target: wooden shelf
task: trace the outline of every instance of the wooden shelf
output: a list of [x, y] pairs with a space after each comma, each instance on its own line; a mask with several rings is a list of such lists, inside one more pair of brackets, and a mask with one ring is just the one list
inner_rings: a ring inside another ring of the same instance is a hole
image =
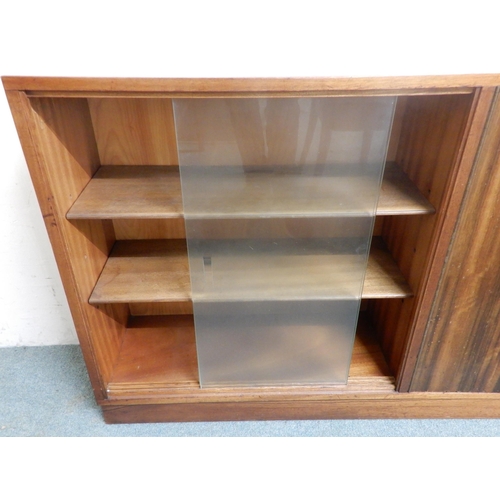
[[175, 316], [157, 316], [131, 317], [125, 331], [118, 361], [113, 374], [113, 382], [121, 384], [161, 384], [169, 386], [192, 386], [199, 387], [198, 371], [193, 317], [185, 315]]
[[422, 194], [401, 168], [394, 162], [388, 162], [385, 167], [383, 180], [377, 210], [377, 215], [431, 214], [435, 212], [435, 208]]
[[178, 167], [162, 166], [103, 166], [95, 174], [67, 214], [67, 219], [113, 219], [142, 218], [176, 218], [183, 217], [179, 171]]
[[[205, 398], [209, 401], [222, 397], [241, 397], [243, 391], [250, 398], [253, 394], [261, 392], [263, 388], [237, 388], [199, 389], [194, 327], [192, 316], [150, 316], [141, 318], [131, 317], [125, 333], [115, 370], [106, 390], [110, 399], [126, 398], [130, 396], [148, 398], [161, 395], [166, 398]], [[306, 390], [337, 392], [358, 392], [363, 391], [394, 392], [394, 381], [380, 348], [373, 334], [373, 330], [366, 317], [362, 313], [358, 326], [349, 375], [348, 384], [317, 388], [310, 386]], [[302, 391], [301, 387], [279, 388], [280, 393]]]
[[[91, 296], [89, 301], [93, 304], [114, 303], [144, 304], [149, 302], [156, 303], [182, 303], [191, 301], [191, 290], [186, 243], [182, 240], [148, 240], [146, 241], [120, 241], [116, 243]], [[412, 292], [380, 238], [374, 238], [370, 254], [362, 298], [391, 298], [412, 296]], [[332, 282], [324, 279], [332, 262], [346, 266], [346, 274], [352, 272], [349, 255], [327, 255], [310, 257], [307, 268], [301, 279], [300, 289], [293, 289], [294, 283], [286, 284], [292, 288], [290, 299], [298, 298], [293, 294], [304, 293], [304, 298], [313, 280], [324, 280], [325, 289], [324, 296], [317, 296], [308, 298], [335, 298], [327, 288]], [[271, 290], [265, 293], [259, 286], [259, 278], [265, 278], [269, 281], [269, 270], [273, 267], [272, 262], [270, 266], [263, 266], [263, 276], [255, 276], [253, 284], [248, 282], [248, 275], [245, 273], [245, 287], [240, 292], [246, 296], [235, 295], [234, 285], [228, 293], [210, 297], [216, 300], [253, 300], [270, 299], [276, 291]], [[279, 268], [275, 270], [277, 277], [282, 279]], [[293, 258], [298, 262], [307, 255]], [[319, 283], [314, 282], [317, 291]], [[351, 281], [348, 275], [346, 281]], [[264, 258], [259, 256], [260, 262]]]
[[166, 302], [183, 302], [191, 300], [190, 291], [190, 280], [186, 244], [185, 240], [140, 240], [138, 241], [120, 241], [116, 242], [89, 300], [90, 304], [109, 303]]
[[[143, 218], [183, 218], [183, 213], [179, 171], [177, 167], [146, 166], [102, 166], [67, 213], [67, 219], [120, 219]], [[401, 169], [394, 162], [388, 162], [386, 167], [376, 215], [424, 214], [433, 213], [434, 209]], [[250, 204], [255, 204], [256, 197], [262, 196], [263, 182], [268, 182], [259, 174], [254, 174], [248, 178], [244, 193], [238, 192], [230, 207], [226, 206], [223, 212], [210, 214], [211, 217], [223, 216], [229, 212], [242, 217], [246, 215], [255, 216], [260, 214], [248, 211]], [[297, 200], [292, 198], [293, 202], [288, 208], [284, 191], [287, 186], [276, 177], [273, 189], [273, 200], [280, 200], [279, 192], [283, 190], [283, 195], [278, 216], [282, 217], [302, 215], [324, 215], [325, 209], [319, 200], [318, 207], [308, 201], [306, 212], [297, 212]], [[273, 215], [273, 209], [262, 204], [262, 211], [266, 216]], [[337, 190], [342, 191], [340, 184]]]

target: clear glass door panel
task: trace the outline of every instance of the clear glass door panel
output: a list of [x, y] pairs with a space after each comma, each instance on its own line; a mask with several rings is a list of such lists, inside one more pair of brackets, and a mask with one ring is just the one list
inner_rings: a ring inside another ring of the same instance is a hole
[[[201, 383], [205, 386], [345, 383], [351, 352], [395, 100], [390, 97], [362, 97], [358, 98], [266, 99], [174, 99], [176, 126]], [[265, 369], [255, 360], [276, 358], [276, 370]]]

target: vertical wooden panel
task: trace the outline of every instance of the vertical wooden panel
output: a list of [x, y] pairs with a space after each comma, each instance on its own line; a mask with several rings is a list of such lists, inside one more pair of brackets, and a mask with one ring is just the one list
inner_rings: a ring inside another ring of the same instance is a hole
[[65, 99], [35, 98], [30, 100], [22, 93], [9, 93], [9, 100], [54, 252], [96, 396], [99, 401], [105, 397], [105, 388], [118, 352], [120, 337], [128, 311], [126, 307], [106, 307], [99, 309], [88, 305], [88, 298], [106, 260], [110, 248], [114, 240], [113, 228], [109, 221], [80, 221], [76, 224], [71, 223], [64, 217], [67, 211], [99, 166], [99, 160], [86, 99]]
[[156, 99], [107, 98], [102, 99], [93, 98], [88, 100], [100, 158], [103, 165], [178, 165], [172, 102], [170, 98]]
[[434, 253], [434, 248], [438, 240], [436, 230], [438, 223], [445, 216], [442, 204], [450, 188], [452, 172], [457, 166], [469, 117], [473, 96], [469, 95], [446, 95], [442, 96], [415, 96], [407, 99], [397, 156], [397, 161], [421, 192], [436, 207], [436, 215], [386, 217], [382, 234], [392, 254], [415, 294], [413, 298], [406, 299], [402, 301], [378, 301], [369, 308], [379, 329], [384, 352], [395, 374], [400, 370], [408, 334], [418, 312], [423, 289], [429, 276], [429, 263]]
[[500, 210], [500, 127], [500, 99], [498, 91], [471, 178], [441, 282], [434, 302], [434, 306], [410, 390], [421, 391], [469, 391], [500, 392]]

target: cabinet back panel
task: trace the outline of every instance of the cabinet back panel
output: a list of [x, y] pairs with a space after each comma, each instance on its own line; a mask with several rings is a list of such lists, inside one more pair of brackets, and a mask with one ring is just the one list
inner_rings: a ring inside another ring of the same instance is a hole
[[131, 240], [136, 239], [140, 240], [149, 239], [181, 239], [185, 238], [185, 229], [184, 218], [180, 219], [117, 219], [113, 220], [113, 225], [117, 240]]
[[395, 162], [397, 154], [403, 121], [405, 114], [408, 97], [404, 96], [397, 97], [397, 99], [392, 125], [390, 138], [388, 148], [386, 162]]
[[[181, 239], [185, 238], [185, 228], [184, 219], [114, 219], [113, 224], [115, 235], [117, 240], [172, 239]], [[248, 221], [246, 220], [237, 219], [231, 228], [230, 237], [235, 238], [242, 237], [248, 233], [247, 227]], [[373, 236], [381, 236], [385, 217], [379, 215], [375, 220]], [[212, 238], [219, 238], [227, 237], [224, 227], [217, 226], [215, 223], [212, 232]], [[281, 234], [274, 230], [273, 237], [286, 237], [286, 233]], [[308, 225], [304, 224], [304, 237], [308, 237], [307, 226]], [[301, 224], [301, 220], [294, 221], [296, 227]], [[272, 221], [268, 224], [272, 227]]]
[[156, 99], [108, 98], [104, 99], [90, 98], [88, 101], [100, 158], [101, 165], [178, 165], [174, 123], [171, 98]]
[[193, 311], [192, 302], [186, 302], [178, 302], [160, 303], [156, 302], [134, 303], [130, 303], [130, 311], [132, 316], [152, 316], [175, 315], [192, 315]]
[[385, 218], [382, 235], [394, 258], [415, 294], [413, 298], [394, 301], [376, 301], [369, 307], [380, 336], [383, 350], [394, 373], [398, 373], [410, 325], [416, 313], [417, 298], [427, 278], [425, 274], [430, 257], [434, 251], [431, 245], [435, 238], [436, 223], [440, 215], [440, 209], [446, 193], [454, 167], [458, 164], [460, 150], [473, 99], [472, 95], [441, 95], [407, 97], [396, 160], [420, 191], [436, 208], [436, 214], [430, 215], [389, 217]]

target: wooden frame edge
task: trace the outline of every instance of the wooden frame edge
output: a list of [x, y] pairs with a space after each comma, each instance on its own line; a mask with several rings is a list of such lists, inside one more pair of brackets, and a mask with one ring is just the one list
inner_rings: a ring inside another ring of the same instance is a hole
[[464, 91], [469, 87], [493, 86], [500, 85], [500, 74], [465, 75], [415, 76], [343, 77], [239, 78], [132, 78], [60, 77], [2, 76], [3, 85], [6, 90], [22, 90], [28, 92], [96, 92], [126, 92], [211, 93], [231, 92], [244, 94], [261, 93], [276, 93], [299, 92], [303, 94], [310, 92], [345, 91], [409, 90], [414, 89], [451, 89]]
[[390, 395], [382, 394], [359, 397], [338, 397], [329, 400], [311, 401], [286, 401], [190, 403], [170, 404], [106, 404], [102, 406], [103, 417], [107, 424], [119, 423], [201, 422], [208, 421], [291, 420], [354, 419], [400, 419], [491, 418], [500, 418], [500, 395], [461, 393], [407, 393]]
[[100, 403], [107, 397], [105, 385], [99, 373], [92, 344], [88, 337], [88, 328], [77, 294], [76, 282], [69, 263], [69, 258], [66, 250], [65, 239], [59, 226], [59, 217], [53, 205], [53, 195], [45, 173], [42, 159], [32, 135], [31, 112], [29, 105], [29, 99], [23, 91], [7, 90], [6, 94], [27, 165], [31, 180], [33, 185], [54, 256], [69, 305], [74, 325], [84, 357], [96, 400]]

